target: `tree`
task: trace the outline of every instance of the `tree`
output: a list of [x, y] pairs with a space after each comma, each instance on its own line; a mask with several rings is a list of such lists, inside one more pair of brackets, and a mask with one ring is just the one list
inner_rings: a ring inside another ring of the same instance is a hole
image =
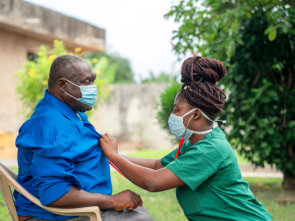
[[[55, 58], [61, 55], [68, 54], [72, 54], [65, 50], [64, 45], [62, 41], [54, 40], [53, 50], [49, 50], [46, 46], [40, 46], [37, 52], [28, 59], [24, 64], [23, 69], [16, 72], [15, 75], [17, 81], [16, 90], [20, 96], [20, 100], [24, 103], [24, 110], [26, 117], [30, 117], [37, 103], [43, 96], [46, 89], [47, 89], [50, 66]], [[87, 59], [87, 61], [92, 68], [98, 76], [95, 82], [98, 88], [98, 101], [94, 107], [100, 102], [107, 98], [109, 94], [108, 85], [112, 83], [114, 78], [115, 70], [106, 57], [101, 57], [100, 61], [96, 58], [91, 60]], [[75, 48], [75, 55], [83, 57], [83, 53], [80, 48]], [[88, 115], [92, 113], [89, 111]]]
[[101, 59], [99, 58], [104, 57], [108, 58], [110, 64], [114, 66], [115, 68], [114, 84], [115, 83], [133, 83], [134, 81], [134, 76], [129, 60], [118, 55], [113, 55], [105, 53], [87, 53], [86, 52], [85, 57], [89, 59], [94, 59], [96, 58]]
[[295, 189], [295, 66], [295, 2], [280, 0], [250, 0], [246, 1], [236, 0], [205, 0], [201, 1], [195, 0], [180, 0], [165, 16], [171, 18], [180, 25], [178, 30], [174, 31], [173, 41], [175, 41], [174, 51], [180, 55], [189, 52], [196, 52], [202, 56], [215, 58], [225, 62], [228, 70], [227, 75], [223, 82], [229, 95], [225, 107], [225, 114], [228, 124], [232, 128], [229, 133], [229, 139], [232, 145], [236, 148], [249, 160], [257, 166], [262, 166], [266, 163], [274, 165], [284, 173], [283, 187], [287, 189]]

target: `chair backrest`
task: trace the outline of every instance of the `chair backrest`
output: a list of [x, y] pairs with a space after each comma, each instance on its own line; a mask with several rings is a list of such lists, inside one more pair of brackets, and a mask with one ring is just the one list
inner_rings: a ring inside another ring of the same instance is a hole
[[60, 215], [71, 216], [88, 216], [91, 221], [101, 221], [100, 209], [96, 206], [77, 208], [72, 208], [68, 209], [58, 208], [43, 206], [40, 201], [40, 200], [31, 194], [19, 184], [16, 180], [17, 175], [10, 169], [1, 163], [0, 164], [0, 188], [3, 194], [4, 199], [7, 206], [10, 214], [13, 220], [14, 221], [18, 221], [18, 218], [11, 189], [11, 187], [28, 199], [33, 203], [46, 210]]
[[15, 173], [7, 167], [1, 163], [0, 164], [0, 188], [2, 192], [4, 200], [8, 208], [10, 214], [14, 221], [17, 221], [18, 219], [18, 218], [14, 202], [14, 199], [12, 194], [11, 187], [12, 182], [10, 181], [14, 181], [17, 182], [15, 180], [17, 176], [16, 173]]

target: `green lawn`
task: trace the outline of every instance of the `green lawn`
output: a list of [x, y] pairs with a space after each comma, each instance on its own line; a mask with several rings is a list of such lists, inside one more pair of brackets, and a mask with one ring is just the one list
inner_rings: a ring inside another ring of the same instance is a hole
[[[266, 208], [271, 214], [276, 221], [291, 221], [295, 220], [295, 192], [282, 190], [281, 186], [282, 178], [245, 178], [247, 182], [249, 182], [251, 189], [256, 197]], [[145, 206], [156, 221], [171, 221], [186, 220], [186, 219], [175, 197], [175, 190], [171, 190], [158, 193], [150, 193], [137, 187], [116, 172], [112, 172], [113, 191], [116, 193], [126, 189], [130, 189], [140, 194], [143, 200]], [[136, 153], [128, 154], [132, 156], [144, 157], [159, 158], [170, 151], [139, 150]], [[7, 221], [11, 220], [9, 216], [1, 195], [0, 196], [0, 221]]]

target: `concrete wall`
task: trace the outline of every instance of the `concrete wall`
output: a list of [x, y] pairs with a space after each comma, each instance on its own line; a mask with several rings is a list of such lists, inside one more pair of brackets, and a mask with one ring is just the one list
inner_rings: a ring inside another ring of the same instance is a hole
[[112, 96], [109, 101], [99, 106], [94, 112], [90, 120], [101, 134], [107, 132], [114, 136], [119, 140], [121, 149], [146, 148], [144, 147], [159, 149], [171, 148], [173, 144], [171, 143], [172, 137], [165, 131], [159, 125], [156, 118], [156, 106], [159, 100], [160, 93], [162, 92], [167, 84], [160, 83], [150, 83], [146, 84], [137, 84], [115, 85], [112, 90]]

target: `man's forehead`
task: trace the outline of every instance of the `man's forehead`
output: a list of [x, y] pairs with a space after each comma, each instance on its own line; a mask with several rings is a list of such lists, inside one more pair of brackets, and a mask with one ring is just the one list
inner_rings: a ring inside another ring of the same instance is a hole
[[81, 78], [85, 77], [89, 75], [92, 75], [93, 72], [91, 68], [86, 61], [82, 61], [80, 62], [80, 61], [73, 64], [72, 65], [71, 77]]
[[72, 66], [73, 70], [78, 73], [90, 72], [92, 71], [90, 67], [86, 61], [79, 61], [72, 64]]

